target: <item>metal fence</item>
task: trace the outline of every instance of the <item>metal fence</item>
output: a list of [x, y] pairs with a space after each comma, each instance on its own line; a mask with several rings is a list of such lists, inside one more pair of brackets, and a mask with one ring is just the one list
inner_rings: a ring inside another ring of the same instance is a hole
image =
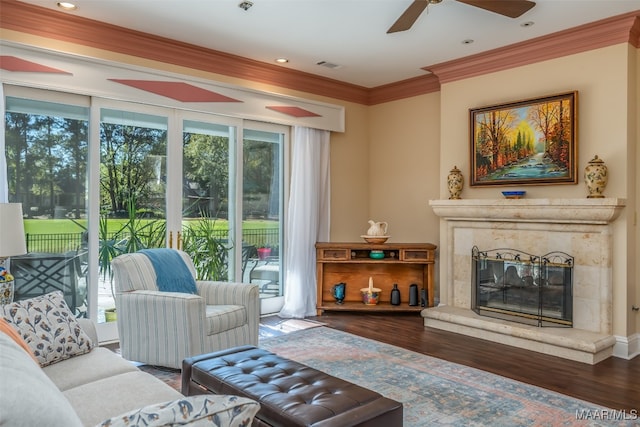
[[83, 233], [70, 233], [48, 234], [36, 234], [29, 233], [25, 234], [27, 250], [29, 253], [33, 252], [62, 253], [80, 248], [82, 244], [82, 239]]
[[[29, 233], [26, 234], [27, 251], [30, 252], [62, 253], [81, 248], [86, 242], [83, 243], [83, 238], [84, 232], [78, 233], [37, 234]], [[258, 247], [263, 247], [268, 246], [274, 248], [278, 248], [279, 234], [279, 230], [275, 229], [245, 229], [243, 232], [243, 244]], [[215, 230], [215, 236], [222, 240], [228, 238], [228, 230]]]

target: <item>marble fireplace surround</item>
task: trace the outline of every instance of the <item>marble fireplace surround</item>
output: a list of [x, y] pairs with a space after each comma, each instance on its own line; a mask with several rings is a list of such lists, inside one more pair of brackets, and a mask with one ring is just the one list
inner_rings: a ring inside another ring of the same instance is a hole
[[[616, 340], [612, 333], [612, 304], [613, 298], [612, 265], [613, 244], [611, 223], [619, 216], [626, 200], [614, 198], [586, 199], [481, 199], [433, 200], [429, 202], [435, 214], [441, 218], [440, 261], [440, 305], [422, 311], [425, 326], [447, 330], [586, 363], [594, 364], [612, 355]], [[554, 251], [565, 252], [575, 257], [573, 292], [573, 328], [538, 327], [481, 316], [471, 310], [471, 251], [474, 245], [483, 250], [510, 248], [534, 254], [543, 254]]]

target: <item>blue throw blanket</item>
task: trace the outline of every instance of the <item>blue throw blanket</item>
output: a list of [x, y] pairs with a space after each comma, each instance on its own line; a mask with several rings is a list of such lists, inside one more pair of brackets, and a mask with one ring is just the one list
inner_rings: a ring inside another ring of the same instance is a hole
[[138, 251], [148, 257], [154, 268], [157, 278], [157, 286], [160, 291], [173, 292], [179, 292], [197, 294], [196, 284], [191, 272], [179, 253], [175, 250], [167, 248], [159, 248], [155, 249], [146, 249]]

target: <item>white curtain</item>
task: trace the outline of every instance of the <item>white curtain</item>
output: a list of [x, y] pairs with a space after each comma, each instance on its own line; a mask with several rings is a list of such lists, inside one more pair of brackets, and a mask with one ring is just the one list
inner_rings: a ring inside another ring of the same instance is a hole
[[285, 228], [286, 232], [287, 248], [285, 261], [286, 273], [286, 283], [284, 303], [279, 315], [285, 318], [302, 318], [316, 315], [316, 269], [315, 242], [329, 240], [330, 206], [329, 148], [330, 132], [302, 127], [295, 127], [293, 132], [291, 181], [289, 207]]
[[5, 103], [3, 86], [0, 82], [0, 203], [4, 203], [8, 202], [8, 186], [7, 165], [5, 151]]

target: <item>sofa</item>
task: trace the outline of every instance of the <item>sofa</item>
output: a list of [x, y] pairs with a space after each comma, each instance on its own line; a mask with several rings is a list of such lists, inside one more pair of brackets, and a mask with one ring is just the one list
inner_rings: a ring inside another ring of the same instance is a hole
[[15, 426], [134, 426], [138, 425], [151, 426], [187, 425], [198, 426], [243, 426], [250, 425], [260, 405], [256, 402], [242, 397], [205, 395], [199, 400], [186, 397], [162, 381], [138, 368], [109, 349], [97, 346], [97, 337], [94, 325], [89, 319], [75, 318], [69, 310], [60, 291], [44, 296], [0, 306], [0, 425]]

